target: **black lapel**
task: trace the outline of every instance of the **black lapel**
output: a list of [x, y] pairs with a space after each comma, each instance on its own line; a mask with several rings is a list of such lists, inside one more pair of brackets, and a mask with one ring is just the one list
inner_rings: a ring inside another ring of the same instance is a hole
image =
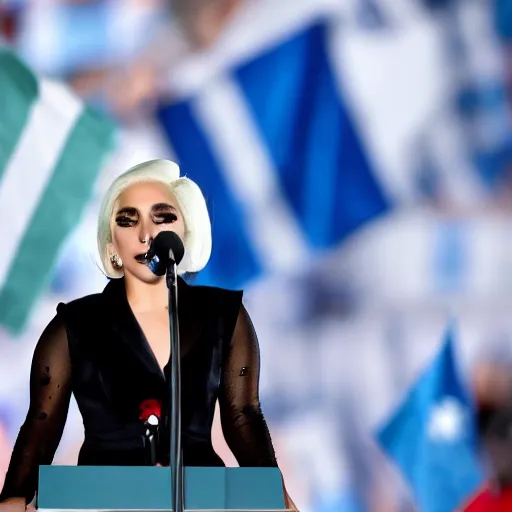
[[178, 313], [179, 321], [180, 343], [181, 358], [185, 358], [197, 343], [205, 327], [206, 313], [204, 306], [204, 299], [201, 287], [196, 287], [188, 285], [180, 276], [178, 279]]
[[[101, 295], [101, 309], [99, 322], [104, 328], [103, 335], [99, 337], [100, 345], [97, 347], [101, 364], [103, 387], [113, 406], [130, 414], [146, 398], [163, 398], [167, 393], [168, 386], [156, 360], [130, 307], [126, 296], [124, 278], [110, 281]], [[185, 357], [195, 346], [199, 344], [205, 321], [204, 300], [200, 288], [190, 286], [179, 277], [178, 282], [178, 304], [181, 358]]]
[[114, 345], [118, 345], [121, 352], [125, 357], [134, 359], [139, 361], [146, 372], [160, 378], [163, 378], [162, 373], [143, 333], [132, 311], [127, 299], [125, 289], [124, 278], [121, 279], [111, 280], [105, 289], [103, 294], [109, 308], [112, 313], [109, 327]]
[[138, 407], [145, 399], [152, 398], [161, 399], [165, 391], [165, 381], [163, 375], [131, 310], [126, 297], [124, 279], [116, 279], [109, 282], [102, 294], [102, 309], [101, 314], [104, 331], [99, 338], [100, 344], [98, 350], [102, 383], [105, 392], [111, 404], [120, 414], [132, 417], [138, 413]]

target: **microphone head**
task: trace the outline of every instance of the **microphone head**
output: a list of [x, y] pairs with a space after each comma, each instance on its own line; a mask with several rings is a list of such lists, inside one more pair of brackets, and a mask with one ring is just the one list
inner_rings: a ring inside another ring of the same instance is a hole
[[183, 258], [185, 249], [182, 241], [176, 233], [172, 231], [162, 231], [157, 235], [153, 241], [152, 246], [154, 254], [158, 256], [162, 260], [169, 259], [173, 259], [177, 266]]
[[147, 254], [148, 264], [149, 267], [155, 274], [160, 276], [165, 274], [170, 264], [173, 260], [177, 266], [183, 258], [185, 250], [183, 243], [179, 236], [174, 231], [162, 231], [154, 238]]
[[157, 424], [160, 420], [161, 416], [162, 404], [161, 400], [155, 399], [147, 399], [142, 402], [139, 406], [139, 419], [146, 423], [151, 424], [155, 424], [155, 419]]

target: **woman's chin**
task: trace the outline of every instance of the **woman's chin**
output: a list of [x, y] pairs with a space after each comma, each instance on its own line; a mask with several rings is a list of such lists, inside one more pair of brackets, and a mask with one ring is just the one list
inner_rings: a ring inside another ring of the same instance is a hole
[[146, 265], [141, 264], [137, 264], [137, 267], [128, 269], [128, 268], [125, 269], [125, 273], [129, 273], [134, 278], [145, 283], [149, 284], [153, 284], [163, 279], [163, 276], [158, 276], [153, 273]]

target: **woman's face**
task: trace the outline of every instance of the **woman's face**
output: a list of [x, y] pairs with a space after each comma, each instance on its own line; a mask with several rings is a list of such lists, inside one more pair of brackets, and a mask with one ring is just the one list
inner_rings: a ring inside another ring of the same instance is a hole
[[113, 214], [112, 243], [111, 253], [119, 255], [122, 261], [125, 275], [130, 275], [144, 282], [154, 282], [160, 278], [154, 275], [145, 263], [144, 256], [148, 249], [151, 242], [160, 231], [174, 231], [184, 241], [185, 227], [182, 214], [173, 195], [165, 185], [157, 182], [142, 182], [130, 186], [121, 193], [115, 205]]

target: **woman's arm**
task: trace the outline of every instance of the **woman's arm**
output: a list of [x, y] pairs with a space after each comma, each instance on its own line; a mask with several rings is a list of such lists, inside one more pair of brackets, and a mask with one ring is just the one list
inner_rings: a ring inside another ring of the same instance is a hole
[[33, 356], [30, 379], [30, 406], [24, 423], [21, 428], [13, 450], [3, 489], [0, 495], [0, 502], [9, 498], [24, 498], [28, 504], [33, 498], [37, 487], [38, 471], [39, 465], [51, 464], [62, 435], [67, 416], [71, 393], [71, 366], [68, 345], [67, 334], [61, 318], [57, 315], [48, 325], [38, 342]]
[[[259, 393], [260, 356], [258, 340], [252, 323], [248, 313], [242, 304], [237, 320], [228, 352], [225, 357], [219, 399], [222, 429], [226, 442], [236, 458], [240, 466], [253, 467], [278, 467], [276, 458], [269, 431], [260, 406]], [[285, 489], [286, 507], [296, 510], [294, 506]]]

